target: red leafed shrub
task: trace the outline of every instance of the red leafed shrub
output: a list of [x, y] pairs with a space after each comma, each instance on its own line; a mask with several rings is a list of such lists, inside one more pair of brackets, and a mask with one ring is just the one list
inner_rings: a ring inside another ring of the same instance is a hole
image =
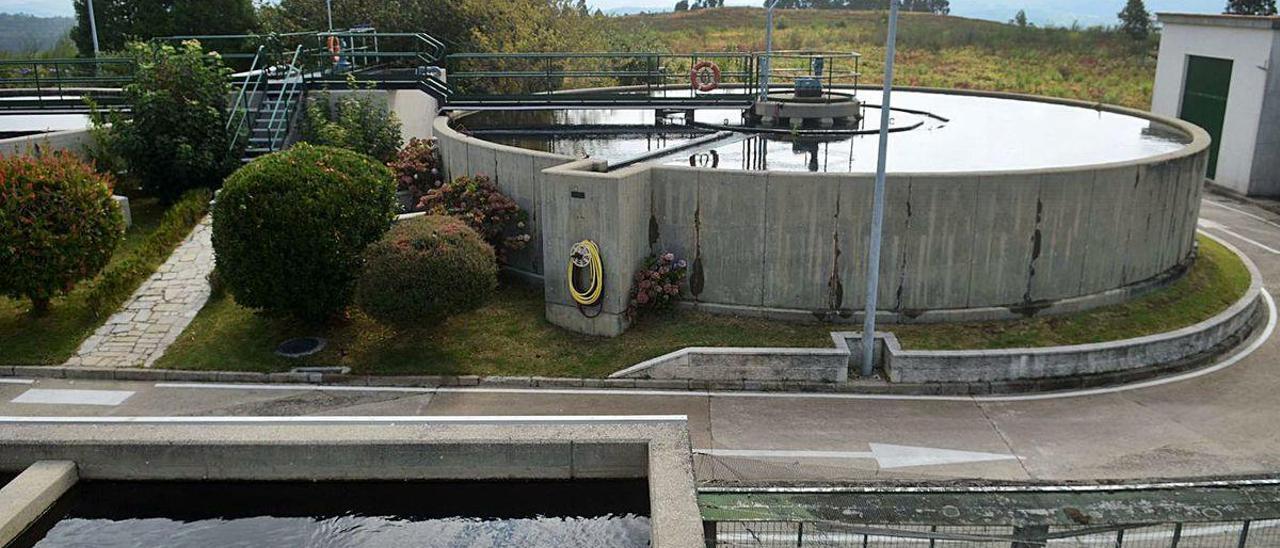
[[387, 164], [392, 169], [396, 178], [398, 191], [411, 191], [416, 199], [431, 189], [439, 187], [443, 184], [443, 177], [441, 173], [441, 160], [438, 148], [434, 140], [421, 140], [414, 137], [405, 147], [398, 152], [396, 158]]
[[629, 319], [635, 319], [642, 310], [658, 311], [671, 308], [679, 299], [680, 286], [687, 273], [687, 263], [682, 259], [678, 261], [673, 253], [663, 252], [646, 258], [644, 267], [636, 273], [626, 314]]
[[430, 214], [452, 216], [461, 220], [481, 235], [483, 239], [493, 247], [500, 263], [505, 263], [508, 253], [521, 249], [532, 239], [528, 232], [527, 215], [514, 200], [507, 196], [486, 176], [478, 175], [474, 177], [459, 177], [427, 192], [420, 202], [419, 208]]
[[70, 291], [77, 282], [94, 277], [106, 264], [123, 235], [124, 225], [122, 213], [111, 197], [112, 180], [108, 176], [98, 173], [89, 165], [69, 153], [61, 152], [40, 157], [22, 156], [0, 157], [0, 293], [14, 298], [29, 297], [36, 314], [45, 311], [52, 296]]

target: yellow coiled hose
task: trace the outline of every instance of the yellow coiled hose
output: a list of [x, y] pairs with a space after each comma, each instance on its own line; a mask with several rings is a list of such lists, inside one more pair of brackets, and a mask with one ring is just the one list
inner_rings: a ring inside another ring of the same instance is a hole
[[[569, 289], [573, 299], [581, 307], [591, 307], [599, 302], [603, 292], [603, 267], [599, 249], [596, 243], [590, 240], [584, 240], [574, 245], [571, 252], [567, 273]], [[577, 282], [579, 272], [587, 269], [590, 279], [590, 285], [585, 289], [580, 289]]]

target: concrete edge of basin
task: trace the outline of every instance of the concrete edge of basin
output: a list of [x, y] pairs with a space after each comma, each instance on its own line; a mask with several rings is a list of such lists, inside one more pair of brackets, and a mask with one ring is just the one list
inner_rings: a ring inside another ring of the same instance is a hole
[[[51, 416], [48, 421], [0, 422], [0, 470], [15, 471], [49, 459], [62, 461], [60, 480], [51, 477], [39, 482], [42, 505], [14, 534], [20, 533], [79, 478], [90, 480], [152, 481], [219, 481], [498, 480], [647, 479], [653, 547], [691, 548], [704, 545], [687, 428], [684, 417], [592, 422], [547, 417], [534, 421], [504, 421], [500, 416], [474, 421], [394, 421], [349, 424], [294, 422], [260, 424], [230, 422], [217, 418], [184, 417], [181, 423], [132, 417], [127, 420], [91, 418], [75, 423]], [[29, 480], [16, 488], [37, 483]], [[41, 477], [53, 472], [40, 470]]]
[[54, 505], [60, 497], [78, 481], [77, 468], [75, 462], [42, 460], [31, 463], [16, 477], [0, 489], [0, 545], [6, 546], [20, 535]]

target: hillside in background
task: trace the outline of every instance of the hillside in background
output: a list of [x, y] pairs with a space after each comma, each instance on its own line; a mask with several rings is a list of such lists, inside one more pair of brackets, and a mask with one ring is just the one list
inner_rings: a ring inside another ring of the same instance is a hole
[[23, 54], [30, 54], [54, 48], [60, 40], [67, 36], [75, 21], [70, 17], [36, 17], [32, 15], [0, 13], [0, 52]]
[[[1136, 42], [1119, 33], [1098, 29], [1083, 30], [1024, 28], [978, 19], [912, 13], [903, 15], [899, 28], [898, 85], [904, 85], [1021, 92], [1110, 103], [1144, 109], [1149, 106], [1154, 77], [1156, 41]], [[676, 52], [730, 50], [763, 50], [764, 10], [749, 8], [725, 8], [681, 13], [645, 14], [615, 18], [620, 34], [632, 37], [628, 41]], [[887, 21], [883, 13], [828, 10], [787, 11], [776, 17], [775, 49], [854, 51], [863, 54], [862, 82], [872, 85], [881, 79]]]

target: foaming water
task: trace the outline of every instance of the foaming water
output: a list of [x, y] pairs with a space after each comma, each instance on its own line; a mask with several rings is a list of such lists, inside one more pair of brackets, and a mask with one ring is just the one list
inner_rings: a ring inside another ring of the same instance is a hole
[[59, 521], [35, 547], [84, 547], [147, 548], [159, 546], [190, 547], [401, 547], [457, 548], [501, 546], [616, 547], [641, 547], [649, 545], [650, 525], [647, 517], [628, 514], [619, 516], [577, 517], [544, 517], [509, 519], [447, 518], [416, 521], [383, 516], [343, 516], [320, 519], [268, 517], [199, 520], [188, 522], [162, 518], [113, 520], [72, 518]]
[[460, 548], [502, 546], [604, 547], [637, 548], [650, 545], [650, 524], [646, 482], [624, 481], [520, 482], [278, 482], [234, 483], [160, 482], [87, 482], [77, 485], [14, 546], [139, 548], [161, 546], [180, 548], [209, 547], [405, 547]]

